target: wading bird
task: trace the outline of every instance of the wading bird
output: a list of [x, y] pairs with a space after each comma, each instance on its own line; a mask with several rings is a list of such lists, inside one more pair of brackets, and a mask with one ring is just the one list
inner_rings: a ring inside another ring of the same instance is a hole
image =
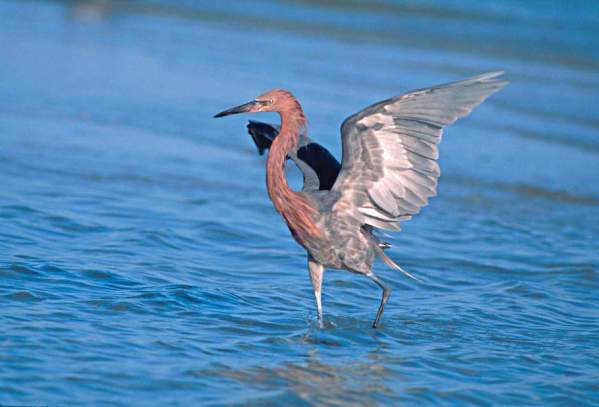
[[[385, 245], [373, 235], [373, 228], [399, 231], [401, 222], [411, 219], [436, 194], [437, 180], [440, 175], [437, 146], [441, 139], [443, 128], [468, 114], [487, 97], [508, 84], [498, 79], [502, 72], [492, 72], [464, 80], [415, 91], [377, 103], [347, 118], [341, 126], [342, 142], [342, 163], [333, 183], [322, 180], [318, 175], [331, 170], [314, 170], [317, 165], [309, 165], [308, 153], [301, 158], [303, 149], [310, 145], [305, 132], [306, 119], [299, 103], [290, 92], [280, 89], [271, 90], [247, 103], [218, 113], [215, 118], [239, 113], [278, 112], [282, 122], [277, 136], [272, 139], [267, 162], [266, 180], [268, 193], [276, 209], [282, 216], [295, 240], [306, 249], [308, 256], [308, 268], [315, 295], [318, 319], [322, 325], [321, 289], [325, 268], [342, 269], [367, 276], [383, 290], [381, 301], [373, 325], [377, 328], [391, 292], [390, 288], [372, 272], [372, 264], [378, 256], [388, 265], [413, 278], [383, 252]], [[305, 183], [303, 190], [298, 192], [292, 190], [286, 180], [284, 166], [287, 156], [295, 161], [304, 173]], [[318, 178], [318, 187], [311, 185], [306, 188], [308, 178]], [[257, 142], [258, 149], [268, 147]]]

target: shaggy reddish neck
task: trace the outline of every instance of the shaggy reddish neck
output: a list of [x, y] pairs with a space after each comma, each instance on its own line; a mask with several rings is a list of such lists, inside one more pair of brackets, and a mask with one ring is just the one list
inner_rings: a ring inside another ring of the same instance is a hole
[[282, 215], [294, 237], [300, 244], [304, 245], [305, 241], [311, 237], [317, 237], [322, 234], [317, 227], [312, 216], [316, 211], [303, 195], [291, 190], [286, 180], [284, 167], [286, 159], [288, 153], [296, 148], [300, 130], [305, 124], [303, 113], [299, 107], [293, 110], [280, 112], [281, 118], [281, 130], [272, 143], [267, 162], [267, 187], [269, 195], [277, 211]]
[[[281, 128], [279, 133], [272, 143], [268, 157], [267, 164], [267, 187], [269, 195], [277, 211], [282, 214], [293, 201], [296, 194], [288, 185], [285, 175], [285, 162], [288, 153], [296, 148], [298, 141], [300, 128], [304, 125], [303, 120], [297, 120], [295, 112], [281, 112]], [[298, 113], [303, 117], [301, 111]]]

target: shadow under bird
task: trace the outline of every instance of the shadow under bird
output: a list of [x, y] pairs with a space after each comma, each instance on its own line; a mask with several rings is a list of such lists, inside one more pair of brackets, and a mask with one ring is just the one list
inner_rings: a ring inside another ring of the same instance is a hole
[[[309, 272], [315, 295], [318, 319], [321, 324], [323, 315], [321, 297], [324, 268], [341, 269], [367, 276], [383, 290], [382, 297], [373, 325], [377, 328], [391, 292], [390, 288], [372, 272], [373, 263], [378, 256], [389, 266], [414, 279], [383, 252], [389, 245], [379, 240], [373, 233], [373, 228], [399, 231], [401, 222], [409, 220], [435, 195], [440, 171], [437, 160], [443, 128], [468, 114], [489, 96], [504, 87], [508, 82], [499, 79], [503, 72], [491, 72], [464, 80], [415, 91], [374, 104], [347, 118], [341, 126], [342, 152], [341, 165], [326, 149], [306, 137], [306, 120], [300, 104], [290, 92], [282, 89], [274, 89], [245, 104], [217, 113], [214, 118], [238, 113], [277, 112], [282, 120], [280, 126], [250, 121], [248, 128], [260, 152], [269, 148], [266, 176], [268, 193], [276, 209], [282, 216], [295, 240], [307, 251]], [[292, 159], [304, 174], [304, 188], [298, 192], [291, 189], [286, 181], [284, 164], [287, 158]]]

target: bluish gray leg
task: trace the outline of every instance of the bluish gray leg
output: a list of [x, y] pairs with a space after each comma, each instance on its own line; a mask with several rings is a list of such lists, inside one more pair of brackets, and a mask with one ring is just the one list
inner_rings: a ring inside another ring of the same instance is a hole
[[317, 316], [319, 323], [320, 327], [323, 327], [323, 315], [321, 297], [322, 284], [324, 272], [324, 266], [309, 257], [308, 260], [308, 267], [314, 291], [316, 301], [317, 311]]
[[391, 288], [389, 287], [380, 279], [372, 273], [365, 275], [375, 282], [378, 286], [382, 288], [383, 292], [382, 297], [377, 313], [376, 318], [372, 326], [373, 328], [377, 328], [382, 315], [384, 311], [385, 304], [386, 304], [391, 294]]

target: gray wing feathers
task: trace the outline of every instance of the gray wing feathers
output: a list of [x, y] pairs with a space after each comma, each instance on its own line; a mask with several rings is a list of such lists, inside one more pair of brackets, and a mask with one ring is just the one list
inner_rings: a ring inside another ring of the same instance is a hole
[[304, 183], [302, 189], [303, 192], [318, 191], [320, 187], [320, 182], [317, 173], [307, 164], [298, 157], [297, 150], [288, 153], [289, 158], [295, 163], [298, 168], [302, 172]]
[[443, 128], [469, 113], [486, 98], [506, 85], [507, 82], [496, 79], [503, 72], [493, 72], [456, 82], [416, 91], [381, 102], [371, 106], [345, 120], [341, 127], [343, 147], [342, 169], [332, 190], [341, 194], [333, 209], [339, 211], [350, 211], [364, 223], [379, 228], [400, 230], [399, 222], [408, 220], [428, 203], [428, 199], [436, 194], [437, 180], [441, 173], [438, 164], [438, 145], [441, 140]]

